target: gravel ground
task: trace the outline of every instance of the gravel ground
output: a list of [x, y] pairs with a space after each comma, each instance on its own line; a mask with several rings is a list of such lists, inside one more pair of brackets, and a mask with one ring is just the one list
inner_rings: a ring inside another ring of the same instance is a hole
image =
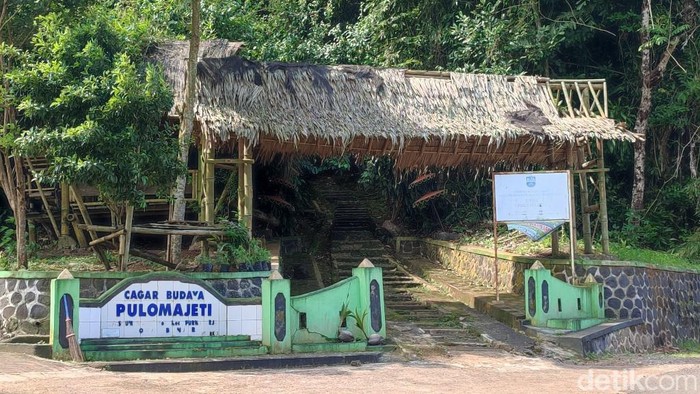
[[269, 393], [326, 393], [330, 391], [355, 392], [366, 391], [412, 393], [440, 392], [481, 393], [487, 392], [512, 393], [615, 392], [700, 392], [700, 357], [679, 357], [665, 354], [629, 355], [599, 360], [562, 363], [549, 359], [513, 355], [504, 351], [486, 348], [482, 350], [445, 357], [430, 357], [420, 361], [401, 361], [393, 357], [388, 362], [355, 366], [341, 366], [276, 370], [253, 370], [191, 373], [118, 373], [99, 370], [88, 366], [57, 362], [20, 354], [0, 353], [0, 393], [136, 393], [208, 393], [239, 392], [246, 390]]

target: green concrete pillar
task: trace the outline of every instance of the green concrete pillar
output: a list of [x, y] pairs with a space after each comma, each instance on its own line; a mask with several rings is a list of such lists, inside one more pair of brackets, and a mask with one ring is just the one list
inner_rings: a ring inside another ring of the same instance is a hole
[[381, 267], [375, 267], [368, 259], [364, 259], [358, 267], [352, 269], [352, 275], [358, 278], [360, 283], [358, 304], [360, 313], [367, 312], [364, 323], [365, 333], [368, 337], [373, 334], [378, 334], [386, 338], [385, 306], [384, 301], [383, 278]]
[[292, 329], [291, 325], [293, 312], [291, 308], [290, 293], [290, 281], [282, 278], [278, 271], [273, 271], [269, 279], [264, 280], [262, 284], [262, 339], [263, 345], [267, 346], [270, 354], [287, 353], [292, 352]]
[[72, 321], [72, 328], [76, 338], [80, 338], [78, 330], [79, 324], [79, 310], [80, 280], [73, 277], [68, 270], [64, 270], [57, 278], [51, 281], [50, 290], [51, 299], [50, 320], [50, 335], [49, 342], [52, 347], [53, 359], [70, 359], [68, 340], [66, 337], [66, 311]]

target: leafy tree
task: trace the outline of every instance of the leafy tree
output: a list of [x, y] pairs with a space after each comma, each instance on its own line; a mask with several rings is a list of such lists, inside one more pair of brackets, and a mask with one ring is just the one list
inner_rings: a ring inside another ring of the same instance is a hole
[[147, 25], [132, 13], [92, 5], [77, 22], [68, 13], [51, 13], [37, 19], [38, 30], [32, 38], [32, 47], [25, 62], [10, 74], [9, 80], [19, 103], [17, 107], [22, 116], [19, 122], [24, 132], [17, 141], [27, 155], [46, 155], [51, 167], [41, 176], [48, 181], [95, 185], [104, 200], [119, 218], [127, 205], [143, 206], [146, 188], [155, 187], [167, 194], [176, 177], [185, 170], [177, 159], [177, 143], [161, 120], [172, 104], [171, 92], [157, 67], [144, 64], [143, 52], [148, 42]]
[[[194, 112], [198, 55], [200, 42], [200, 0], [191, 0], [191, 27], [187, 65], [184, 106], [178, 139], [179, 143], [179, 157], [183, 166], [187, 166], [188, 155], [190, 146], [190, 140], [194, 124]], [[185, 219], [185, 214], [186, 206], [185, 195], [186, 179], [184, 173], [177, 178], [175, 189], [173, 189], [173, 197], [174, 201], [171, 220], [176, 221], [181, 221]], [[170, 249], [171, 261], [176, 263], [180, 262], [182, 244], [182, 236], [171, 236], [170, 241]]]
[[2, 114], [2, 133], [0, 137], [0, 184], [14, 215], [14, 219], [16, 239], [16, 258], [18, 267], [27, 267], [26, 236], [25, 166], [23, 158], [18, 154], [14, 140], [19, 135], [19, 129], [16, 124], [16, 103], [11, 93], [10, 82], [8, 76], [23, 56], [20, 50], [24, 48], [34, 31], [32, 21], [37, 16], [53, 10], [61, 10], [66, 7], [78, 8], [83, 1], [79, 0], [51, 1], [47, 0], [23, 1], [19, 0], [2, 0], [0, 7], [0, 110]]

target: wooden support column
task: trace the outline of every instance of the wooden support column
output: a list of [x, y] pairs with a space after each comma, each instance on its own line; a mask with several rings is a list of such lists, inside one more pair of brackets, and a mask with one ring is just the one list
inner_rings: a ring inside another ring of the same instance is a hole
[[60, 236], [65, 237], [69, 236], [69, 229], [67, 217], [69, 213], [69, 203], [70, 205], [69, 196], [69, 186], [62, 182], [61, 187], [61, 197], [60, 220]]
[[[584, 245], [584, 253], [589, 254], [593, 253], [591, 230], [590, 210], [588, 209], [589, 205], [589, 195], [587, 181], [587, 173], [578, 173], [579, 183], [579, 192], [581, 208], [582, 222]], [[585, 162], [583, 147], [577, 147], [577, 158], [576, 169], [581, 169], [581, 165]]]
[[606, 255], [610, 253], [608, 226], [607, 198], [605, 165], [604, 160], [604, 144], [603, 140], [597, 140], [597, 146], [598, 154], [597, 161], [598, 171], [597, 178], [599, 193], [599, 217], [601, 228], [601, 238], [602, 252]]
[[[74, 186], [70, 186], [69, 189], [72, 196], [77, 205], [83, 219], [83, 223], [88, 226], [93, 225], [87, 209], [80, 193]], [[110, 270], [111, 268], [110, 264], [104, 251], [99, 245], [92, 246], [98, 257], [105, 267], [106, 270]], [[98, 239], [96, 232], [91, 230], [87, 230], [92, 240]], [[80, 225], [76, 225], [76, 227], [80, 227]]]
[[[558, 256], [560, 252], [559, 241], [559, 228], [551, 233], [551, 251], [552, 249], [551, 255], [554, 257]], [[553, 159], [554, 155], [552, 143], [550, 140], [547, 147], [547, 152], [549, 159], [549, 169], [554, 169], [554, 161]]]
[[[48, 202], [46, 195], [40, 182], [36, 179], [35, 183], [39, 192], [42, 202], [46, 211], [51, 224], [57, 239], [62, 235], [55, 220], [51, 207]], [[27, 157], [26, 161], [32, 174], [36, 173], [32, 163], [31, 159]]]
[[[575, 145], [570, 142], [567, 145], [567, 167], [571, 170], [570, 183], [570, 194], [571, 192], [570, 201], [571, 205], [570, 238], [570, 254], [572, 262], [572, 269], [573, 271], [573, 262], [575, 257], [577, 242], [576, 226], [575, 205], [575, 200], [573, 182], [573, 174], [575, 159], [574, 160], [575, 155], [574, 151]], [[572, 279], [576, 277], [576, 273], [572, 271]]]
[[244, 138], [239, 138], [238, 143], [238, 158], [242, 162], [238, 164], [238, 214], [239, 222], [248, 229], [249, 236], [252, 232], [253, 198], [252, 171], [252, 156]]
[[208, 146], [205, 133], [202, 133], [200, 160], [200, 173], [202, 196], [200, 200], [200, 221], [204, 221], [211, 224], [215, 221], [214, 171], [215, 165], [213, 160], [214, 158], [214, 152], [212, 148]]
[[134, 209], [134, 205], [128, 205], [126, 211], [126, 217], [125, 221], [124, 234], [120, 236], [120, 243], [121, 265], [121, 271], [127, 271], [128, 264], [130, 255], [130, 247], [133, 221]]

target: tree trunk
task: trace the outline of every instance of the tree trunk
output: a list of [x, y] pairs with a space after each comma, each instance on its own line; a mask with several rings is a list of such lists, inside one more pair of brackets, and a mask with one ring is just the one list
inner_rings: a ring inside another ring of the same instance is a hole
[[696, 148], [697, 144], [697, 137], [698, 133], [696, 131], [691, 137], [690, 146], [689, 163], [691, 178], [696, 180], [698, 177], [698, 165]]
[[[182, 162], [187, 166], [190, 142], [194, 121], [194, 114], [195, 94], [198, 56], [200, 40], [200, 0], [191, 0], [192, 15], [191, 26], [191, 35], [189, 45], [189, 51], [186, 76], [185, 93], [185, 98], [182, 117], [179, 134], [180, 156]], [[186, 176], [180, 176], [173, 191], [174, 203], [171, 220], [176, 221], [184, 220], [186, 207], [184, 195], [186, 182]], [[182, 236], [171, 236], [170, 243], [170, 252], [171, 262], [178, 264], [181, 258], [182, 240]]]
[[15, 162], [16, 186], [16, 203], [14, 212], [16, 231], [17, 268], [28, 268], [28, 259], [26, 247], [27, 219], [26, 221], [26, 180], [24, 172], [24, 160], [20, 157], [16, 157]]
[[[637, 113], [635, 122], [634, 131], [645, 140], [652, 101], [652, 83], [651, 56], [650, 49], [648, 45], [650, 37], [650, 2], [647, 0], [643, 0], [642, 5], [641, 45], [643, 48], [641, 54], [641, 75], [642, 83], [640, 104]], [[638, 212], [644, 209], [645, 173], [645, 161], [646, 153], [644, 140], [634, 142], [634, 163], [633, 186], [631, 207], [633, 211]]]

